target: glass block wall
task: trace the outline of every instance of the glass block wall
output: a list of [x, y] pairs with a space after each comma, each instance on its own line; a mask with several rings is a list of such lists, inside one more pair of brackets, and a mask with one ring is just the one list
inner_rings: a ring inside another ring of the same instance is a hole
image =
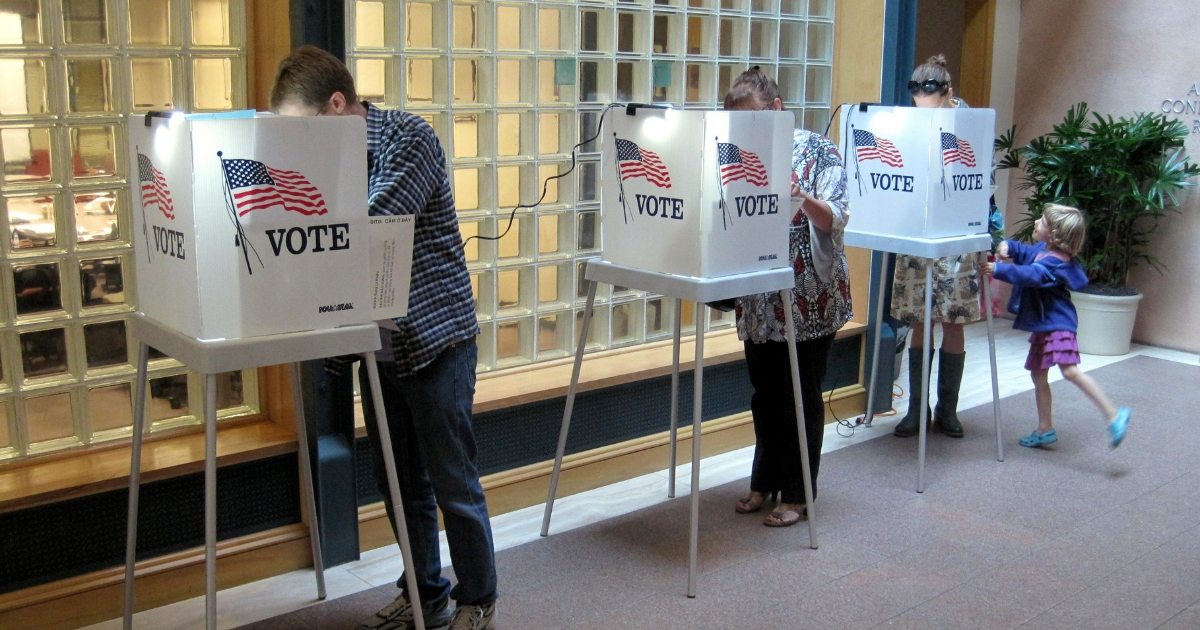
[[[547, 177], [568, 171], [572, 145], [594, 135], [602, 107], [612, 102], [662, 102], [681, 108], [718, 109], [733, 78], [753, 64], [779, 79], [786, 107], [796, 113], [798, 124], [823, 132], [831, 107], [834, 0], [618, 0], [598, 1], [348, 0], [348, 62], [362, 97], [382, 107], [411, 110], [432, 123], [447, 151], [463, 237], [502, 233], [512, 207], [536, 200]], [[480, 324], [480, 371], [570, 356], [586, 292], [581, 273], [583, 261], [599, 256], [599, 145], [582, 146], [580, 164], [570, 176], [551, 182], [545, 201], [536, 209], [519, 211], [509, 233], [499, 241], [471, 240], [466, 249]], [[592, 350], [622, 347], [671, 337], [674, 300], [621, 287], [600, 286], [588, 347]], [[732, 327], [732, 314], [711, 313], [711, 327]], [[694, 330], [694, 306], [686, 303], [682, 314], [685, 330]]]
[[[241, 0], [0, 0], [0, 217], [9, 237], [0, 240], [0, 460], [38, 454], [130, 436], [137, 345], [127, 331], [126, 317], [138, 307], [132, 265], [131, 203], [124, 117], [131, 112], [174, 109], [188, 111], [225, 110], [245, 107], [244, 19]], [[168, 357], [153, 353], [148, 409], [151, 432], [199, 422], [202, 380]], [[219, 400], [223, 417], [257, 412], [255, 371], [220, 376]]]

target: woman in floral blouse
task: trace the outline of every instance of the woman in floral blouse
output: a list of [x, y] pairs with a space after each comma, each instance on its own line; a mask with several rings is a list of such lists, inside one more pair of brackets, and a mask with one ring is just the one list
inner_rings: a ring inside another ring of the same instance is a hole
[[[790, 228], [790, 255], [795, 275], [793, 317], [797, 327], [796, 339], [814, 498], [824, 430], [824, 404], [821, 387], [835, 334], [852, 316], [847, 262], [843, 250], [843, 233], [849, 217], [845, 173], [840, 156], [831, 140], [806, 130], [795, 129], [792, 168], [792, 207], [797, 209]], [[763, 520], [766, 526], [780, 527], [794, 524], [805, 517], [802, 471], [783, 308], [778, 292], [740, 297], [736, 301], [737, 329], [742, 341], [753, 392], [751, 407], [756, 438], [750, 493], [734, 506], [740, 514], [760, 511], [768, 495], [779, 493], [779, 505]], [[726, 110], [783, 110], [777, 84], [756, 67], [739, 76], [724, 99]]]

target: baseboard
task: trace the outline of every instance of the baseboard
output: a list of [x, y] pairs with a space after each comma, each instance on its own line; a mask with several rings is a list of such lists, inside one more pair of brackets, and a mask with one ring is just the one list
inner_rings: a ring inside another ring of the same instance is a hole
[[[121, 566], [6, 594], [0, 596], [0, 628], [11, 630], [69, 630], [120, 617], [122, 613], [125, 569]], [[311, 555], [307, 525], [295, 524], [217, 543], [218, 589], [228, 588], [311, 566]], [[135, 610], [146, 610], [203, 595], [205, 587], [205, 559], [203, 546], [138, 562], [135, 571]]]

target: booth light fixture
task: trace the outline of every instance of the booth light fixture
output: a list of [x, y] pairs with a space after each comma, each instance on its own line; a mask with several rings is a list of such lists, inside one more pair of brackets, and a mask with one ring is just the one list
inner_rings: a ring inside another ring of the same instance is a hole
[[651, 109], [664, 110], [673, 109], [672, 104], [655, 103], [657, 104], [634, 103], [630, 103], [625, 106], [626, 111], [626, 115], [635, 116], [638, 109]]
[[184, 117], [183, 112], [173, 111], [148, 111], [145, 115], [145, 126], [150, 127], [154, 118], [162, 118], [170, 120]]
[[626, 115], [634, 117], [639, 109], [656, 110], [661, 110], [656, 115], [652, 115], [645, 118], [642, 123], [643, 131], [647, 136], [657, 139], [664, 137], [668, 134], [670, 127], [665, 119], [665, 111], [674, 108], [669, 104], [653, 104], [631, 103], [626, 106]]

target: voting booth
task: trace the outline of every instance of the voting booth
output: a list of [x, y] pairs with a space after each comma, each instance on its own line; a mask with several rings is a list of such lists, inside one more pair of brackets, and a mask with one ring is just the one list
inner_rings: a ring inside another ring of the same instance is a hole
[[933, 239], [986, 233], [988, 229], [989, 205], [995, 118], [994, 109], [926, 108], [847, 104], [842, 106], [842, 152], [846, 164], [849, 197], [855, 231], [894, 236]]
[[[989, 109], [893, 107], [863, 103], [842, 105], [841, 148], [846, 165], [848, 194], [853, 220], [844, 233], [845, 245], [913, 257], [923, 266], [926, 288], [935, 282], [933, 269], [939, 258], [989, 251], [992, 243], [989, 228], [992, 161], [995, 113]], [[922, 401], [918, 423], [917, 492], [924, 492], [924, 467], [928, 424], [932, 337], [932, 327], [926, 325], [922, 345], [921, 388], [909, 394]], [[1004, 461], [992, 312], [985, 308], [992, 370], [993, 409], [998, 461]], [[865, 426], [872, 426], [882, 334], [874, 334]], [[883, 264], [876, 274], [874, 329], [880, 331], [888, 308], [885, 301], [887, 283], [892, 277]], [[923, 321], [933, 321], [933, 293], [925, 290]], [[990, 284], [982, 281], [985, 303], [991, 304]]]
[[131, 116], [128, 128], [131, 172], [139, 175], [133, 194], [135, 263], [140, 311], [157, 321], [194, 339], [234, 339], [335, 327], [370, 322], [373, 295], [368, 232], [365, 121], [357, 116], [292, 118], [244, 112], [222, 115], [155, 114]]
[[[131, 172], [138, 173], [133, 237], [141, 312], [129, 316], [130, 332], [139, 341], [128, 503], [123, 628], [132, 628], [142, 439], [144, 432], [149, 349], [155, 348], [203, 375], [205, 443], [205, 628], [217, 630], [217, 482], [216, 377], [219, 373], [290, 363], [303, 496], [319, 599], [327, 596], [298, 362], [358, 353], [366, 365], [391, 501], [402, 505], [375, 357], [382, 344], [376, 321], [402, 317], [407, 311], [415, 215], [368, 217], [365, 120], [357, 116], [292, 118], [243, 112], [217, 114], [154, 113], [129, 117]], [[410, 594], [418, 591], [403, 511], [397, 514], [395, 534], [400, 545]]]
[[[668, 497], [675, 497], [676, 458], [683, 299], [696, 303], [693, 381], [691, 485], [690, 492], [688, 597], [696, 597], [698, 577], [699, 508], [705, 327], [708, 303], [763, 292], [778, 293], [782, 303], [792, 303], [795, 278], [790, 259], [789, 229], [794, 212], [791, 199], [794, 116], [789, 112], [699, 112], [631, 106], [602, 129], [602, 226], [603, 252], [601, 261], [588, 261], [584, 269], [586, 300], [540, 534], [548, 536], [598, 285], [602, 282], [674, 298], [673, 355], [668, 458]], [[784, 309], [799, 451], [811, 547], [816, 550], [818, 537], [806, 433], [803, 429], [804, 410], [791, 309]]]
[[793, 213], [790, 198], [794, 115], [790, 112], [709, 112], [638, 108], [631, 115], [618, 110], [602, 131], [602, 260], [621, 266], [684, 276], [711, 278], [790, 266], [788, 232]]

